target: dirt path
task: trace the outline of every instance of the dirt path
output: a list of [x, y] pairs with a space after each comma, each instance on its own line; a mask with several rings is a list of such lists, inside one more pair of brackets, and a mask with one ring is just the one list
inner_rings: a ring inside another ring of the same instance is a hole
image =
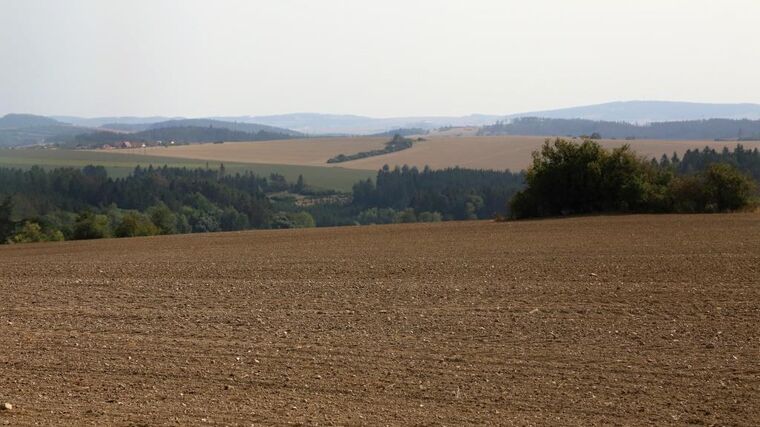
[[11, 402], [13, 410], [0, 412], [0, 424], [239, 425], [284, 423], [400, 425], [527, 424], [685, 424], [758, 425], [760, 418], [760, 215], [711, 215], [707, 216], [621, 216], [511, 223], [478, 222], [288, 231], [267, 231], [0, 247], [0, 403]]

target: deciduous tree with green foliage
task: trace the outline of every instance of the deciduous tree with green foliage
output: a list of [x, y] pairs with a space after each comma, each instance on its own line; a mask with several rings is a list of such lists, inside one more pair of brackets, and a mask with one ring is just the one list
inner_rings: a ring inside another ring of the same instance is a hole
[[751, 178], [728, 164], [710, 164], [706, 169], [691, 175], [677, 176], [671, 168], [680, 161], [674, 156], [673, 160], [666, 159], [661, 161], [662, 165], [638, 157], [627, 145], [610, 151], [603, 148], [597, 143], [589, 140], [580, 143], [559, 139], [552, 141], [547, 140], [541, 149], [533, 154], [533, 161], [526, 174], [527, 187], [516, 194], [510, 203], [512, 218], [540, 217], [601, 212], [707, 212], [739, 210], [750, 204], [755, 187]]
[[117, 225], [114, 231], [114, 235], [117, 237], [127, 237], [150, 236], [159, 234], [161, 230], [155, 225], [147, 215], [134, 211], [125, 213], [122, 217], [121, 222]]
[[31, 221], [25, 221], [21, 229], [9, 240], [13, 243], [28, 243], [54, 241], [61, 241], [65, 239], [62, 232], [56, 229], [48, 230], [43, 230], [39, 223]]
[[77, 240], [82, 240], [106, 238], [112, 235], [110, 222], [108, 216], [101, 214], [96, 214], [87, 210], [79, 215], [74, 226], [73, 234], [73, 238]]

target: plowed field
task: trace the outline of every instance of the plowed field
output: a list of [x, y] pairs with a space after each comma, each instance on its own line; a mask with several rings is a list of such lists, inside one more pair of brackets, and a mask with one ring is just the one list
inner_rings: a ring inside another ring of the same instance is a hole
[[695, 216], [614, 216], [506, 223], [476, 222], [253, 232], [39, 244], [0, 247], [0, 404], [11, 403], [12, 410], [0, 410], [0, 424], [131, 425], [371, 424], [376, 425], [551, 424], [555, 425], [644, 424], [758, 425], [760, 413], [760, 214]]

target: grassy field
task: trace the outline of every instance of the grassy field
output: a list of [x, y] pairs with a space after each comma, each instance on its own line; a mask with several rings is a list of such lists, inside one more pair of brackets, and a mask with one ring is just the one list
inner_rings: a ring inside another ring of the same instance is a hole
[[0, 411], [0, 425], [571, 425], [757, 425], [760, 418], [760, 285], [760, 214], [615, 216], [498, 223], [488, 221], [244, 232], [0, 246], [0, 401], [14, 405], [11, 411]]
[[130, 150], [126, 152], [107, 151], [53, 150], [0, 149], [0, 167], [13, 167], [26, 168], [36, 165], [47, 168], [62, 167], [82, 167], [88, 165], [103, 165], [113, 177], [125, 177], [138, 165], [143, 167], [168, 165], [174, 167], [201, 168], [218, 168], [223, 161], [228, 172], [250, 171], [267, 177], [270, 173], [278, 173], [283, 175], [290, 181], [295, 181], [301, 173], [308, 184], [321, 188], [349, 191], [355, 182], [375, 176], [375, 171], [287, 164], [274, 164], [236, 161], [232, 160], [191, 159], [156, 155], [159, 151], [147, 151], [148, 155], [143, 154], [142, 150]]
[[[469, 168], [502, 170], [509, 169], [516, 171], [526, 168], [531, 160], [531, 153], [540, 148], [546, 138], [538, 136], [489, 136], [485, 137], [461, 135], [427, 137], [426, 141], [416, 143], [411, 149], [342, 163], [338, 167], [362, 170], [376, 171], [386, 164], [392, 165], [429, 166], [435, 169], [457, 166]], [[380, 148], [390, 139], [386, 137], [349, 137], [343, 138], [322, 138], [250, 143], [245, 142], [235, 143], [194, 145], [148, 149], [146, 154], [198, 160], [203, 159], [228, 162], [232, 161], [317, 166], [325, 166], [328, 159], [339, 154], [351, 154]], [[688, 149], [701, 149], [707, 146], [719, 148], [736, 146], [735, 142], [648, 140], [624, 141], [620, 140], [601, 140], [600, 144], [609, 148], [630, 144], [640, 155], [659, 158], [662, 154], [683, 153]], [[760, 147], [760, 142], [743, 142], [746, 148]], [[124, 150], [115, 155], [130, 155], [143, 150]]]

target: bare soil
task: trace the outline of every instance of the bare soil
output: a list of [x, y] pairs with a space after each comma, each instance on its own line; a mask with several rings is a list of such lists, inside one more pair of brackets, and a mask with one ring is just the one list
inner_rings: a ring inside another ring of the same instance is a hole
[[0, 410], [0, 425], [234, 425], [304, 423], [308, 424], [435, 425], [497, 424], [540, 425], [685, 425], [758, 425], [760, 414], [760, 214], [596, 217], [507, 223], [475, 222], [231, 233], [8, 246], [0, 247], [0, 404], [11, 403], [12, 410]]

